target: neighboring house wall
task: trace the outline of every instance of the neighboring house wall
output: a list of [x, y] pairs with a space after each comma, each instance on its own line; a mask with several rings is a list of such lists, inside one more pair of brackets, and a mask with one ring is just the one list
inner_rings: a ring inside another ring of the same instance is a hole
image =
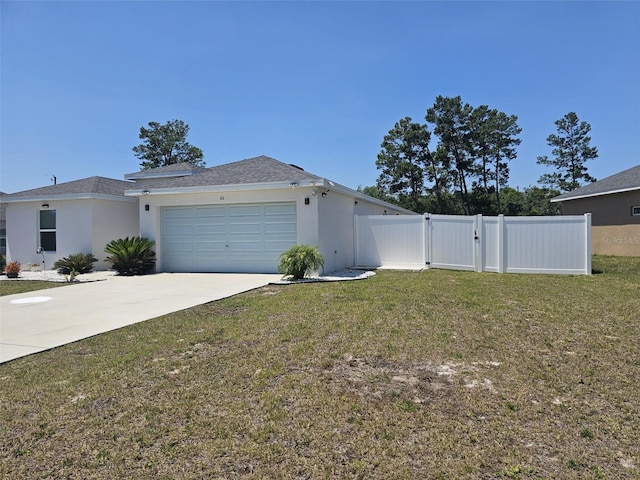
[[42, 255], [37, 253], [39, 245], [39, 230], [38, 219], [40, 210], [56, 210], [56, 252], [45, 252], [45, 269], [51, 269], [55, 261], [73, 253], [91, 252], [101, 261], [96, 264], [96, 269], [106, 270], [109, 266], [102, 261], [105, 257], [104, 247], [110, 240], [123, 236], [138, 235], [137, 204], [129, 199], [118, 201], [91, 199], [76, 199], [72, 200], [48, 200], [48, 208], [42, 208], [42, 201], [11, 203], [7, 204], [7, 221], [11, 227], [7, 237], [7, 259], [25, 264], [42, 264]]
[[587, 213], [592, 213], [592, 251], [595, 254], [629, 256], [640, 256], [640, 215], [632, 216], [632, 207], [640, 205], [640, 191], [624, 192], [563, 201], [561, 205], [563, 215], [571, 215]]

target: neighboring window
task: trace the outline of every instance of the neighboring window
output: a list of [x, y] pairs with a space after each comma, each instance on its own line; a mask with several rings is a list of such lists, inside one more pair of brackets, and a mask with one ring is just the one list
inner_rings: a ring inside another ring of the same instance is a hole
[[640, 216], [640, 206], [633, 206], [632, 209], [632, 215], [635, 216]]
[[40, 244], [44, 251], [49, 252], [56, 252], [56, 210], [41, 210], [39, 213], [39, 222]]

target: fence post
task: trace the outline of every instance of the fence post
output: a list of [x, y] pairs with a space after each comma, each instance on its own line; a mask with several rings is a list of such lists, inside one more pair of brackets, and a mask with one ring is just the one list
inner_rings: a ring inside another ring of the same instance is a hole
[[427, 213], [425, 215], [425, 249], [426, 255], [425, 264], [427, 269], [431, 269], [431, 265], [433, 257], [432, 250], [432, 233], [431, 214]]
[[592, 223], [591, 213], [584, 214], [585, 220], [585, 270], [586, 268], [585, 275], [591, 275], [592, 273], [591, 252], [592, 248], [591, 235], [591, 221]]
[[483, 272], [484, 257], [483, 240], [484, 242], [483, 233], [483, 218], [482, 214], [478, 214], [475, 216], [474, 227], [474, 270], [477, 272]]
[[427, 214], [423, 214], [422, 235], [422, 265], [426, 267], [427, 267], [427, 263], [426, 240], [426, 235], [427, 225], [428, 219]]
[[353, 220], [354, 236], [354, 262], [356, 267], [360, 266], [359, 257], [359, 244], [358, 246], [359, 241], [358, 228], [359, 227], [358, 222], [357, 216], [354, 212]]
[[498, 273], [505, 273], [505, 259], [504, 236], [504, 215], [499, 213], [498, 218], [498, 237], [497, 244], [498, 266]]

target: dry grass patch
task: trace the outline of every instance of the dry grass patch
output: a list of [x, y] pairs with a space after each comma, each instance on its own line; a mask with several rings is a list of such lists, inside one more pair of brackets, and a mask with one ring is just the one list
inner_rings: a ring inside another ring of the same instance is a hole
[[0, 476], [15, 478], [376, 478], [558, 479], [637, 478], [640, 473], [640, 400], [639, 292], [640, 259], [597, 258], [593, 266], [603, 273], [587, 277], [484, 274], [446, 271], [404, 272], [382, 271], [367, 281], [271, 286], [132, 326], [50, 351], [0, 365]]

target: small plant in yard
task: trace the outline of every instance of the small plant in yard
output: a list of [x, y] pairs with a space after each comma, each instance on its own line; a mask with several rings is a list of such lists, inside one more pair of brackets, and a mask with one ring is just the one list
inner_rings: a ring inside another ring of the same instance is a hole
[[295, 281], [303, 278], [312, 272], [321, 268], [324, 264], [324, 260], [317, 246], [297, 245], [292, 247], [281, 255], [279, 260], [278, 271], [286, 276], [292, 276]]
[[6, 258], [4, 255], [0, 255], [0, 272], [4, 273], [4, 272], [6, 265]]
[[156, 259], [156, 255], [153, 250], [154, 242], [146, 238], [137, 236], [137, 237], [128, 237], [111, 241], [105, 248], [105, 252], [109, 255], [105, 258], [105, 262], [112, 264], [112, 268], [120, 275], [126, 276], [143, 275], [152, 271], [155, 267]]
[[68, 281], [72, 283], [77, 275], [89, 273], [93, 271], [94, 265], [98, 260], [92, 253], [75, 253], [54, 262], [54, 267], [59, 274], [67, 276]]
[[21, 264], [15, 261], [12, 261], [7, 264], [5, 268], [5, 272], [8, 278], [17, 278], [21, 270]]

